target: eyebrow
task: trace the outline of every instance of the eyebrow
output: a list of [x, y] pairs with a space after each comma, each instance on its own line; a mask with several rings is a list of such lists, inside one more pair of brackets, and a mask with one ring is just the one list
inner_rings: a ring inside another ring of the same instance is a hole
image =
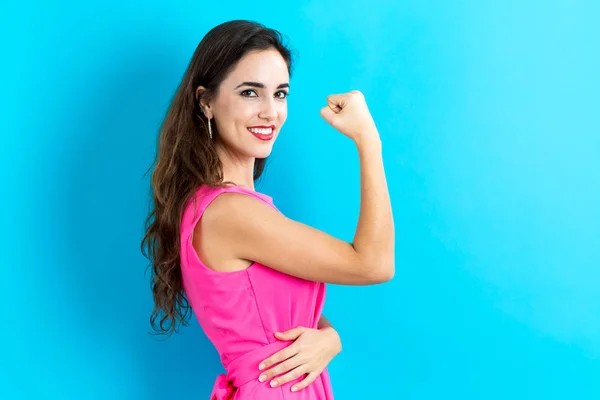
[[[263, 88], [267, 87], [263, 84], [258, 82], [243, 82], [234, 88], [234, 90], [240, 87], [245, 86], [249, 86], [253, 87], [265, 89]], [[284, 83], [277, 86], [277, 89], [285, 88], [289, 88], [289, 84], [288, 83]]]

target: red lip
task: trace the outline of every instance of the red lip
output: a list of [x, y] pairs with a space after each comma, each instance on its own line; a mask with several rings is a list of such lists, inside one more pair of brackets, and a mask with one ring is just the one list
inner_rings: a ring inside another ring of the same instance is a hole
[[272, 132], [270, 134], [266, 135], [255, 133], [251, 131], [250, 132], [250, 128], [248, 128], [249, 132], [251, 133], [257, 138], [263, 141], [268, 141], [272, 140], [274, 136], [275, 128], [276, 127], [272, 126], [267, 127], [263, 126], [261, 127], [251, 127], [254, 128], [263, 128], [265, 129], [272, 128]]
[[270, 128], [275, 129], [275, 125], [272, 125], [268, 126], [252, 126], [248, 128], [261, 128], [266, 129]]

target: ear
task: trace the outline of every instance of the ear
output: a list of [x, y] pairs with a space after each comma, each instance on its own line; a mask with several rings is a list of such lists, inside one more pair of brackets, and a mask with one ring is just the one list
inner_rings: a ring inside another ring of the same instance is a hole
[[195, 94], [195, 98], [196, 100], [199, 104], [202, 111], [206, 117], [210, 119], [214, 116], [212, 116], [212, 111], [211, 107], [209, 103], [207, 103], [201, 99], [201, 95], [207, 90], [204, 86], [198, 86], [196, 89]]

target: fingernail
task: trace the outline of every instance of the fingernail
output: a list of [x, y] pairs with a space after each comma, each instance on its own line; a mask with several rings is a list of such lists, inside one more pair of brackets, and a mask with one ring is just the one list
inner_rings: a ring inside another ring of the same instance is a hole
[[259, 370], [262, 370], [267, 366], [263, 363], [261, 363], [259, 366]]
[[270, 387], [275, 387], [277, 385], [277, 381], [275, 379], [274, 381], [271, 381], [270, 385], [272, 386]]
[[267, 378], [266, 375], [264, 375], [264, 374], [260, 376], [259, 379], [260, 382], [264, 382], [266, 379]]
[[294, 392], [298, 390], [299, 389], [295, 386], [294, 385], [291, 389], [292, 392]]

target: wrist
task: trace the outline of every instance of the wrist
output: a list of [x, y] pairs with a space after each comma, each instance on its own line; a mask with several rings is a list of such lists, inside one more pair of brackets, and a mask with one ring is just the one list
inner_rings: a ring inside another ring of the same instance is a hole
[[363, 136], [356, 139], [355, 143], [359, 152], [359, 153], [375, 151], [380, 152], [382, 148], [382, 143], [380, 138], [377, 132], [373, 134], [367, 134]]
[[327, 327], [319, 328], [319, 330], [326, 333], [330, 335], [335, 345], [334, 347], [336, 354], [340, 352], [341, 352], [342, 348], [341, 343], [341, 338], [336, 330], [331, 326], [325, 326]]

